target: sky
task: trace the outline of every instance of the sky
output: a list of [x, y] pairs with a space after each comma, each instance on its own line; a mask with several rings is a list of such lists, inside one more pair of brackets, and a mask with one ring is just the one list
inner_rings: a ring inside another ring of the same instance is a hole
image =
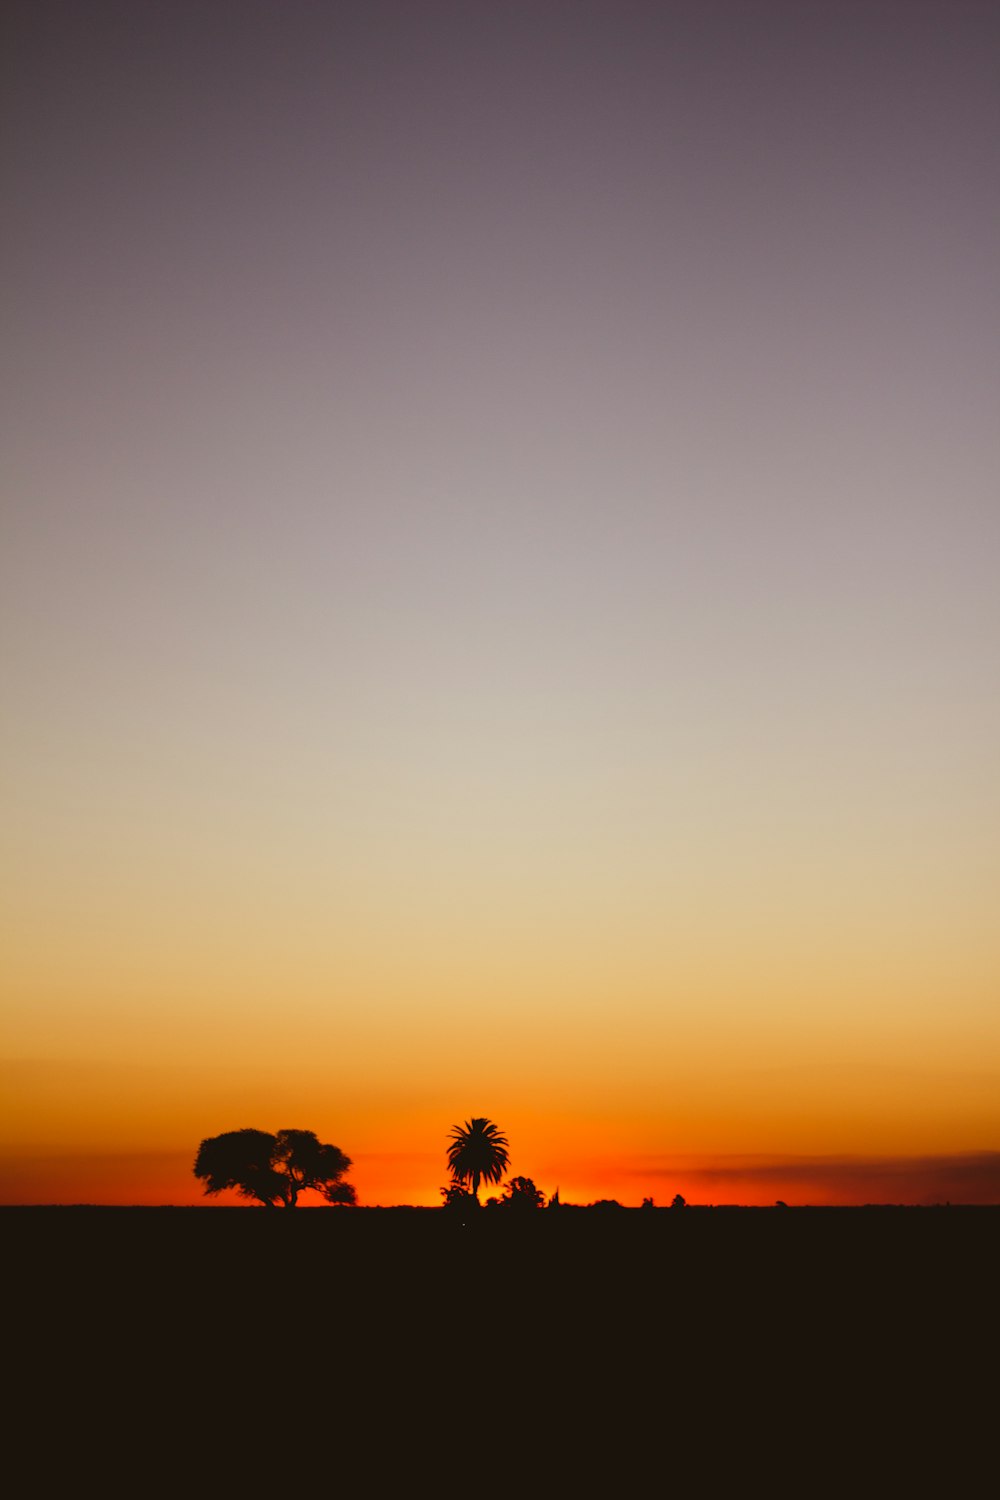
[[0, 1202], [203, 1202], [191, 1168], [200, 1139], [236, 1128], [310, 1128], [348, 1153], [361, 1203], [438, 1203], [450, 1126], [485, 1115], [508, 1133], [512, 1168], [567, 1201], [1000, 1202], [1000, 589], [1000, 117], [1000, 7], [991, 0], [453, 0], [173, 0], [147, 4], [13, 0], [4, 8], [0, 189], [4, 204], [0, 607], [2, 838]]

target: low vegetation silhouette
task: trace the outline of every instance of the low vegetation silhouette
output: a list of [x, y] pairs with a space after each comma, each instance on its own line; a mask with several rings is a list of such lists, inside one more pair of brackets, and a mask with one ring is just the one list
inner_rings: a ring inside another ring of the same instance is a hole
[[282, 1129], [275, 1134], [247, 1127], [202, 1140], [194, 1163], [194, 1175], [205, 1183], [206, 1196], [229, 1190], [269, 1208], [279, 1206], [294, 1208], [302, 1191], [315, 1191], [330, 1205], [355, 1205], [356, 1190], [345, 1178], [353, 1162], [338, 1146], [321, 1142], [312, 1130]]
[[499, 1199], [491, 1200], [499, 1207], [519, 1212], [535, 1210], [545, 1206], [545, 1196], [530, 1177], [517, 1176], [510, 1179], [505, 1186], [503, 1194]]
[[454, 1182], [440, 1189], [442, 1200], [442, 1206], [445, 1210], [461, 1213], [480, 1206], [474, 1194], [461, 1183]]

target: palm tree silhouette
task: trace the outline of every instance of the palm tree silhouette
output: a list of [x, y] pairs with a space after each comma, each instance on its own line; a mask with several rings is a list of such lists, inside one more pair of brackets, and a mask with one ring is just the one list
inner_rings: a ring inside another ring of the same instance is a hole
[[477, 1202], [480, 1181], [498, 1183], [507, 1168], [509, 1159], [507, 1138], [494, 1123], [485, 1118], [477, 1117], [451, 1129], [447, 1153], [449, 1169], [456, 1183], [469, 1183]]

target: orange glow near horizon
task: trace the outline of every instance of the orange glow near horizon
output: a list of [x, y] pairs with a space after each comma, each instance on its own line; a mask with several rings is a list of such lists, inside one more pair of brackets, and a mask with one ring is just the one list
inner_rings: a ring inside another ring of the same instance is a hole
[[[1000, 1203], [1000, 1153], [955, 1150], [921, 1154], [818, 1155], [695, 1153], [672, 1155], [636, 1149], [621, 1121], [612, 1140], [598, 1119], [553, 1123], [512, 1115], [510, 1175], [530, 1176], [549, 1199], [557, 1190], [563, 1204], [583, 1204], [611, 1198], [637, 1208], [645, 1197], [664, 1207], [679, 1193], [690, 1205], [768, 1206], [781, 1199], [789, 1204], [846, 1205], [874, 1202], [927, 1203]], [[209, 1199], [192, 1174], [196, 1141], [189, 1150], [160, 1148], [88, 1151], [76, 1145], [65, 1151], [32, 1147], [0, 1153], [0, 1202], [15, 1204], [84, 1203], [117, 1205], [238, 1206], [242, 1200], [230, 1191]], [[349, 1149], [342, 1132], [317, 1132], [343, 1146], [354, 1157], [350, 1177], [362, 1206], [440, 1207], [440, 1190], [447, 1182], [444, 1120], [419, 1114], [409, 1121], [414, 1137], [421, 1126], [422, 1142], [438, 1135], [438, 1150], [393, 1151], [386, 1143], [384, 1131], [367, 1122], [362, 1148]], [[252, 1122], [239, 1115], [208, 1134]], [[503, 1185], [480, 1189], [481, 1202], [502, 1191]], [[305, 1194], [302, 1206], [323, 1206], [316, 1195]], [[283, 1123], [309, 1128], [318, 1122], [298, 1118]]]
[[[998, 1021], [968, 950], [964, 956], [967, 1002], [962, 1025], [932, 998], [938, 981], [908, 958], [904, 976], [868, 962], [868, 1001], [850, 990], [847, 956], [813, 979], [811, 1008], [799, 1004], [810, 974], [791, 959], [742, 971], [707, 954], [699, 975], [692, 956], [679, 975], [661, 960], [659, 986], [624, 963], [618, 985], [566, 965], [573, 982], [532, 983], [511, 957], [476, 993], [475, 952], [417, 963], [396, 995], [374, 981], [385, 959], [373, 951], [369, 977], [354, 969], [351, 989], [364, 1003], [332, 1002], [299, 960], [281, 990], [261, 981], [211, 995], [206, 980], [169, 1000], [165, 986], [98, 984], [70, 974], [80, 955], [71, 948], [37, 955], [32, 1003], [20, 1010], [18, 1055], [1, 1066], [0, 1202], [203, 1203], [191, 1167], [200, 1139], [235, 1128], [310, 1128], [354, 1158], [351, 1179], [363, 1204], [437, 1206], [446, 1177], [445, 1148], [448, 1128], [473, 1114], [486, 1114], [503, 1127], [511, 1142], [511, 1173], [532, 1177], [548, 1198], [558, 1188], [563, 1201], [669, 1202], [677, 1192], [693, 1203], [1000, 1201], [1000, 1182], [989, 1164], [1000, 1134], [995, 1078], [982, 1061], [997, 1050]], [[234, 951], [233, 969], [245, 972], [246, 956]]]
[[[970, 1153], [930, 1158], [685, 1161], [672, 1168], [653, 1165], [582, 1164], [555, 1181], [555, 1173], [535, 1179], [548, 1199], [557, 1190], [564, 1205], [581, 1205], [612, 1198], [626, 1207], [638, 1207], [647, 1196], [658, 1207], [668, 1207], [678, 1193], [690, 1206], [770, 1206], [780, 1200], [791, 1206], [849, 1206], [867, 1203], [937, 1204], [943, 1203], [1000, 1204], [1000, 1153]], [[86, 1204], [117, 1206], [248, 1206], [232, 1191], [209, 1199], [191, 1174], [189, 1155], [175, 1152], [51, 1156], [42, 1154], [0, 1159], [0, 1201], [11, 1205]], [[445, 1175], [440, 1171], [438, 1186], [427, 1186], [435, 1176], [433, 1162], [416, 1157], [365, 1156], [356, 1161], [349, 1178], [358, 1189], [360, 1206], [439, 1208]], [[300, 1206], [324, 1208], [317, 1195], [306, 1193]], [[503, 1190], [501, 1186], [480, 1192], [481, 1203]]]
[[[504, 1007], [495, 973], [480, 1007], [457, 999], [457, 976], [436, 994], [417, 966], [404, 1004], [372, 990], [364, 1007], [323, 1004], [302, 975], [303, 998], [292, 1005], [261, 986], [241, 1003], [167, 1004], [156, 990], [145, 999], [80, 984], [88, 1003], [70, 1008], [53, 988], [21, 1013], [21, 1059], [2, 1065], [0, 1202], [203, 1203], [191, 1166], [201, 1138], [244, 1126], [311, 1128], [354, 1158], [353, 1181], [362, 1204], [437, 1206], [446, 1180], [445, 1147], [449, 1127], [475, 1113], [497, 1120], [511, 1142], [511, 1173], [532, 1177], [548, 1198], [558, 1188], [563, 1202], [670, 1200], [679, 1192], [691, 1203], [1000, 1201], [995, 1162], [998, 1106], [992, 1073], [980, 1063], [994, 1045], [998, 1023], [986, 1004], [968, 1007], [964, 1027], [955, 1028], [951, 1012], [912, 1002], [904, 1034], [892, 985], [883, 980], [880, 1004], [794, 1006], [791, 984], [743, 983], [741, 1003], [730, 1002], [707, 961], [700, 982], [657, 1007], [651, 982], [635, 983], [632, 1000], [593, 979], [570, 1006], [568, 993], [512, 984], [513, 1001]], [[292, 1055], [284, 1062], [275, 1046], [278, 1015]], [[475, 993], [471, 955], [462, 993]], [[829, 970], [813, 993], [833, 988]], [[44, 1058], [56, 1039], [61, 1056]], [[59, 991], [71, 994], [68, 971]]]

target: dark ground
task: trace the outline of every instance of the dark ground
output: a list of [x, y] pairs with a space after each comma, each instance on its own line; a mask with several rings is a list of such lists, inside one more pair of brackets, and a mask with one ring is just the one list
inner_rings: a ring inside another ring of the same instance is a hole
[[[582, 1486], [631, 1494], [651, 1465], [664, 1485], [683, 1472], [698, 1494], [720, 1494], [748, 1466], [781, 1494], [826, 1493], [818, 1475], [853, 1494], [898, 1494], [909, 1474], [924, 1492], [966, 1493], [963, 1467], [997, 1446], [1000, 1208], [572, 1210], [516, 1216], [483, 1210], [466, 1223], [437, 1210], [374, 1209], [285, 1212], [213, 1207], [193, 1209], [0, 1208], [8, 1287], [8, 1361], [23, 1419], [48, 1424], [41, 1459], [58, 1463], [68, 1440], [113, 1494], [130, 1489], [121, 1457], [134, 1444], [166, 1470], [229, 1476], [222, 1488], [269, 1475], [356, 1475], [362, 1493], [381, 1494], [415, 1472], [432, 1476], [436, 1493], [564, 1491]], [[498, 1487], [462, 1481], [470, 1462], [476, 1475], [508, 1476]]]

